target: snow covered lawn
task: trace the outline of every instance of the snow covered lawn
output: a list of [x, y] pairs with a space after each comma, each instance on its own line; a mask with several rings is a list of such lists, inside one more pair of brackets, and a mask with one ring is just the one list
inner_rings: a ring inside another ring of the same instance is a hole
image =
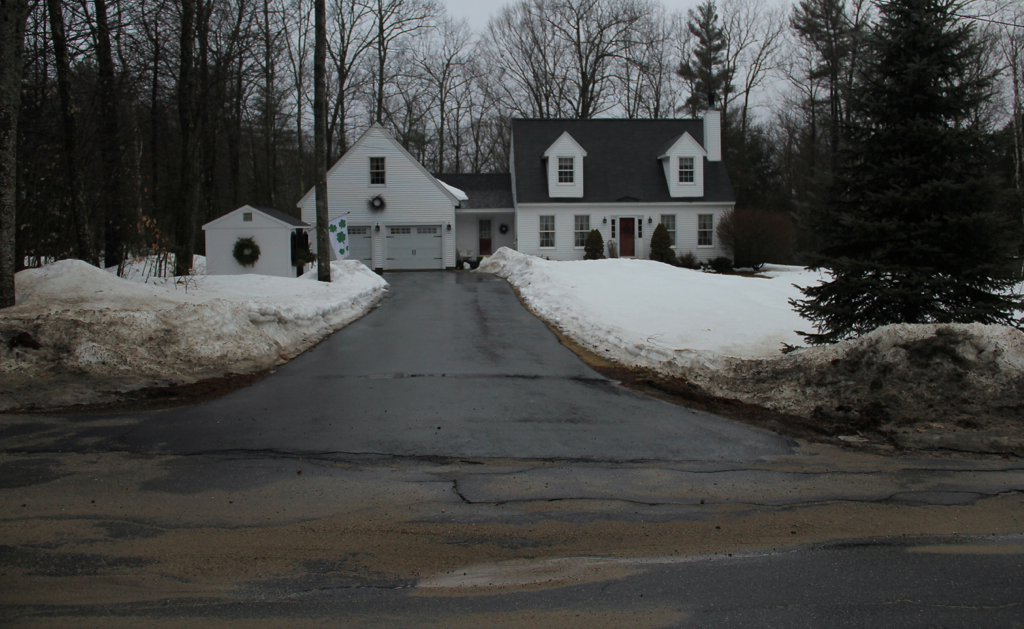
[[479, 271], [493, 273], [506, 279], [518, 289], [529, 307], [584, 345], [627, 364], [642, 364], [654, 367], [680, 355], [713, 357], [764, 358], [779, 356], [783, 344], [802, 345], [802, 338], [793, 331], [810, 327], [789, 305], [788, 299], [802, 297], [795, 285], [805, 286], [817, 283], [822, 276], [799, 267], [767, 266], [763, 272], [772, 279], [714, 274], [679, 268], [647, 260], [608, 259], [592, 261], [552, 262], [502, 248], [482, 264]]
[[[268, 369], [295, 356], [369, 311], [383, 299], [388, 283], [357, 261], [332, 262], [332, 284], [315, 281], [315, 271], [296, 279], [254, 275], [222, 276], [195, 275], [184, 285], [171, 278], [150, 278], [128, 272], [133, 282], [77, 260], [66, 260], [16, 274], [17, 305], [0, 311], [0, 370], [6, 385], [0, 387], [0, 410], [17, 404], [5, 390], [14, 380], [60, 374], [121, 380], [120, 386], [129, 388], [186, 382], [232, 373], [252, 373]], [[60, 404], [90, 401], [87, 394], [79, 391]]]

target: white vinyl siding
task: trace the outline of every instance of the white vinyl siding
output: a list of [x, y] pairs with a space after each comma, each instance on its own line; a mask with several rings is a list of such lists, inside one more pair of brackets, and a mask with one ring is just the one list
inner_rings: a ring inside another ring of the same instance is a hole
[[544, 153], [546, 164], [548, 191], [550, 198], [581, 198], [584, 194], [584, 175], [583, 164], [586, 153], [574, 139], [567, 133], [563, 133]]
[[539, 218], [539, 247], [544, 248], [555, 248], [555, 237], [556, 233], [555, 228], [555, 216], [551, 215], [541, 215]]
[[[583, 260], [584, 250], [574, 246], [575, 238], [568, 235], [575, 231], [575, 218], [582, 211], [588, 211], [591, 229], [598, 229], [606, 243], [612, 237], [612, 229], [619, 217], [633, 216], [638, 220], [643, 216], [643, 226], [637, 225], [636, 258], [645, 259], [649, 256], [649, 238], [653, 224], [648, 224], [648, 217], [652, 217], [655, 222], [662, 216], [674, 216], [676, 225], [675, 251], [681, 254], [690, 251], [698, 260], [709, 260], [715, 257], [729, 255], [716, 239], [711, 247], [697, 245], [698, 233], [698, 214], [711, 215], [715, 225], [729, 209], [730, 205], [678, 203], [653, 205], [616, 203], [612, 204], [588, 204], [584, 207], [564, 207], [568, 204], [523, 204], [519, 206], [518, 219], [524, 228], [519, 230], [517, 248], [522, 253], [558, 260]], [[539, 219], [541, 215], [554, 217], [556, 238], [554, 248], [548, 247], [541, 249], [539, 245]]]
[[[378, 127], [372, 127], [328, 173], [328, 195], [329, 217], [332, 220], [350, 211], [349, 224], [369, 226], [372, 238], [373, 268], [386, 270], [394, 267], [388, 265], [384, 255], [387, 230], [390, 226], [413, 227], [439, 227], [441, 236], [444, 264], [436, 268], [455, 267], [455, 210], [453, 201], [430, 176]], [[385, 157], [387, 188], [368, 183], [369, 157]], [[311, 191], [301, 201], [302, 220], [315, 226], [315, 192]], [[372, 210], [368, 201], [378, 195], [384, 199], [386, 206], [385, 210]], [[454, 225], [452, 230], [447, 229], [448, 224]]]
[[590, 215], [576, 215], [574, 218], [574, 247], [584, 247], [586, 243], [586, 239], [590, 229]]
[[676, 215], [666, 215], [662, 214], [660, 218], [660, 222], [665, 228], [668, 233], [670, 241], [670, 246], [676, 246]]
[[714, 215], [710, 214], [699, 214], [698, 219], [697, 244], [700, 247], [714, 247]]

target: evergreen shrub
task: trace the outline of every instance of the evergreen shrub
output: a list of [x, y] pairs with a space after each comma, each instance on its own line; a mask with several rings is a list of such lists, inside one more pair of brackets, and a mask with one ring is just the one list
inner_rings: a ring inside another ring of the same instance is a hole
[[599, 229], [592, 229], [588, 234], [586, 239], [584, 248], [585, 252], [584, 259], [587, 260], [605, 259], [604, 250], [604, 241]]
[[671, 248], [671, 244], [670, 237], [667, 230], [663, 225], [659, 223], [652, 234], [650, 244], [650, 253], [649, 258], [654, 261], [657, 261], [673, 265], [677, 265], [677, 260], [675, 252]]
[[730, 258], [723, 256], [718, 256], [710, 261], [710, 265], [713, 270], [718, 273], [730, 273], [733, 269], [733, 263]]

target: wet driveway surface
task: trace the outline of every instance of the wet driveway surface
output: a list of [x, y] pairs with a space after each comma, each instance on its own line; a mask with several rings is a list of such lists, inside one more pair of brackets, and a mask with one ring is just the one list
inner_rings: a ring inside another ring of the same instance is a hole
[[654, 400], [623, 389], [584, 365], [546, 326], [523, 307], [506, 281], [487, 274], [447, 273], [388, 273], [392, 295], [378, 308], [255, 385], [210, 403], [159, 413], [104, 446], [175, 454], [270, 450], [289, 454], [310, 453], [363, 454], [438, 457], [502, 457], [612, 461], [649, 460], [742, 461], [790, 453], [790, 440], [717, 417]]

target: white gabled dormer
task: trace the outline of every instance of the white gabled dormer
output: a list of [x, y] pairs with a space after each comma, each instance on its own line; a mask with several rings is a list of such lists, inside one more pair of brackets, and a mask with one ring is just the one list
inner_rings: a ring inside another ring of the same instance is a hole
[[704, 159], [708, 154], [689, 133], [684, 133], [673, 141], [658, 159], [662, 161], [670, 196], [674, 198], [693, 197], [704, 197]]
[[564, 132], [546, 151], [543, 156], [546, 162], [549, 197], [554, 198], [580, 198], [584, 196], [583, 166], [583, 159], [587, 156], [587, 152], [576, 142], [568, 132]]

